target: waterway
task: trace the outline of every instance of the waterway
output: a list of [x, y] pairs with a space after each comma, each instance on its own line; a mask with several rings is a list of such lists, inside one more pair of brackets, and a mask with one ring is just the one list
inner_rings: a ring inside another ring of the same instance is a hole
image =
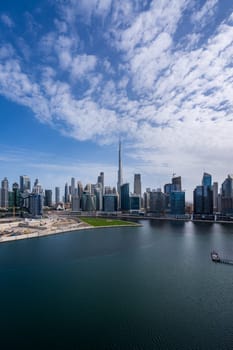
[[91, 349], [124, 349], [205, 350], [220, 349], [233, 349], [233, 266], [213, 263], [210, 258], [210, 251], [215, 248], [221, 256], [233, 258], [233, 225], [202, 223], [158, 221], [141, 221], [143, 227], [122, 227], [80, 231], [7, 243], [0, 245], [0, 339], [1, 349]]

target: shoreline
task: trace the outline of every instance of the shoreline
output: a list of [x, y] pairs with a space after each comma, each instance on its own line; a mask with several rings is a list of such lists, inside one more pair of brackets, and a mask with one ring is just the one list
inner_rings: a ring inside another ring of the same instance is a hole
[[[68, 226], [64, 228], [57, 229], [53, 229], [49, 228], [44, 230], [38, 229], [32, 232], [19, 234], [3, 235], [0, 236], [0, 244], [3, 243], [12, 242], [20, 240], [27, 239], [37, 238], [60, 234], [64, 233], [68, 233], [74, 231], [86, 230], [97, 229], [105, 228], [124, 227], [136, 227], [141, 226], [143, 225], [132, 223], [133, 224], [120, 225], [96, 226], [90, 225], [83, 222], [82, 222], [75, 224], [71, 224], [70, 227]], [[0, 223], [0, 227], [1, 229], [1, 225]]]
[[[82, 230], [100, 229], [104, 228], [123, 227], [137, 227], [143, 225], [138, 223], [133, 222], [130, 224], [128, 223], [124, 225], [121, 224], [117, 225], [108, 225], [96, 226], [88, 224], [83, 221], [79, 218], [74, 219], [66, 218], [61, 219], [57, 217], [52, 218], [32, 221], [35, 226], [29, 224], [18, 220], [7, 223], [0, 223], [0, 233], [3, 228], [3, 232], [0, 236], [0, 243], [12, 242], [25, 239], [37, 238], [65, 233]], [[179, 222], [206, 223], [219, 224], [233, 224], [233, 221], [224, 221], [202, 220], [193, 220], [185, 218], [176, 218], [154, 217], [120, 216], [117, 219], [140, 220], [142, 221], [145, 220], [168, 221]], [[59, 223], [60, 227], [53, 227], [54, 223], [58, 221], [62, 221]], [[108, 217], [108, 219], [116, 219], [115, 217]], [[81, 220], [78, 223], [77, 220]]]

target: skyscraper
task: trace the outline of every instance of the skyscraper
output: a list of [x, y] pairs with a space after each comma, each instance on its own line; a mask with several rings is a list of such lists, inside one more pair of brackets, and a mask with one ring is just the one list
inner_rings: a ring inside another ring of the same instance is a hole
[[97, 179], [97, 184], [102, 184], [102, 189], [104, 189], [104, 172], [100, 172], [100, 174]]
[[203, 175], [202, 182], [202, 186], [197, 186], [194, 191], [193, 193], [194, 199], [193, 201], [194, 205], [194, 214], [201, 214], [212, 215], [213, 213], [213, 197], [212, 182], [212, 178], [210, 174], [204, 173]]
[[103, 209], [103, 190], [102, 185], [103, 184], [99, 183], [95, 186], [94, 192], [95, 198], [96, 196], [96, 210], [98, 211]]
[[134, 174], [134, 194], [136, 194], [140, 196], [141, 198], [141, 174]]
[[213, 208], [214, 212], [217, 212], [218, 210], [218, 182], [214, 182], [213, 185]]
[[207, 214], [213, 214], [213, 199], [212, 180], [212, 176], [209, 174], [204, 172], [202, 181], [203, 191], [203, 196], [204, 212]]
[[35, 193], [31, 193], [29, 199], [29, 208], [30, 214], [34, 217], [41, 217], [43, 214], [43, 200], [44, 202], [43, 194]]
[[64, 203], [68, 203], [69, 199], [69, 192], [68, 183], [65, 184], [64, 199]]
[[26, 191], [30, 192], [31, 188], [31, 184], [30, 179], [27, 175], [22, 175], [24, 176], [20, 176], [20, 192], [22, 193]]
[[103, 210], [106, 212], [112, 212], [117, 211], [117, 195], [115, 194], [105, 194], [103, 197]]
[[73, 176], [71, 179], [71, 188], [70, 192], [72, 196], [74, 195], [75, 191], [75, 179]]
[[60, 188], [59, 187], [55, 187], [55, 202], [57, 205], [60, 201]]
[[52, 207], [52, 190], [50, 190], [46, 189], [45, 192], [44, 205], [48, 207]]
[[40, 184], [38, 179], [36, 179], [34, 183], [33, 190], [32, 188], [32, 193], [39, 194], [43, 194], [43, 189], [41, 184]]
[[77, 187], [78, 193], [79, 198], [81, 198], [83, 191], [83, 186], [81, 182], [82, 181], [78, 181], [77, 183]]
[[184, 215], [185, 213], [185, 192], [179, 191], [173, 191], [175, 192], [171, 192], [170, 198], [171, 206], [171, 215]]
[[8, 200], [9, 184], [7, 179], [6, 177], [2, 180], [1, 185], [1, 207], [6, 208], [8, 207]]
[[18, 183], [13, 183], [12, 187], [13, 197], [13, 206], [15, 207], [19, 207], [20, 205], [20, 191]]
[[122, 169], [121, 151], [121, 141], [119, 141], [119, 145], [118, 158], [118, 177], [117, 188], [119, 196], [120, 196], [121, 190], [121, 185], [123, 184]]
[[130, 210], [130, 200], [129, 187], [129, 183], [124, 183], [126, 184], [121, 185], [120, 197], [121, 199], [120, 206], [121, 210], [126, 211]]
[[222, 184], [222, 188], [221, 205], [221, 210], [224, 215], [232, 215], [233, 213], [233, 175], [228, 175], [228, 176]]
[[212, 176], [209, 174], [205, 172], [204, 172], [202, 180], [202, 186], [209, 187], [212, 185]]
[[162, 215], [164, 214], [165, 206], [165, 194], [160, 190], [162, 189], [157, 189], [156, 191], [152, 190], [154, 191], [150, 192], [149, 203], [149, 207], [150, 207], [149, 211], [153, 213], [158, 215]]
[[181, 176], [177, 176], [179, 177], [173, 177], [172, 180], [172, 191], [182, 191], [181, 180]]

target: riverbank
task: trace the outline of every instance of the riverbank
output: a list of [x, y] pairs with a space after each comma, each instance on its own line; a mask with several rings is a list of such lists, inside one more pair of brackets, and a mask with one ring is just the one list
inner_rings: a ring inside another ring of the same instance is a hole
[[138, 224], [120, 220], [104, 219], [106, 220], [101, 219], [101, 222], [98, 222], [98, 218], [94, 220], [90, 220], [90, 218], [82, 218], [81, 220], [78, 218], [70, 218], [58, 216], [53, 215], [53, 216], [45, 219], [33, 220], [13, 221], [6, 223], [0, 223], [0, 243], [8, 242], [13, 241], [25, 239], [36, 238], [45, 236], [54, 235], [74, 231], [88, 229], [105, 228], [120, 226], [141, 226]]

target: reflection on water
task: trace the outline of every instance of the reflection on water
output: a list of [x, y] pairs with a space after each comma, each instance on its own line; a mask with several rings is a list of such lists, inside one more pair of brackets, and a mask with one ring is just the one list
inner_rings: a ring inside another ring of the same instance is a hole
[[143, 227], [110, 228], [101, 230], [85, 231], [4, 244], [0, 246], [1, 348], [9, 349], [130, 349], [232, 349], [233, 339], [233, 267], [212, 262], [210, 258], [210, 250], [215, 249], [221, 254], [233, 259], [233, 225], [183, 222], [177, 221], [142, 220]]

